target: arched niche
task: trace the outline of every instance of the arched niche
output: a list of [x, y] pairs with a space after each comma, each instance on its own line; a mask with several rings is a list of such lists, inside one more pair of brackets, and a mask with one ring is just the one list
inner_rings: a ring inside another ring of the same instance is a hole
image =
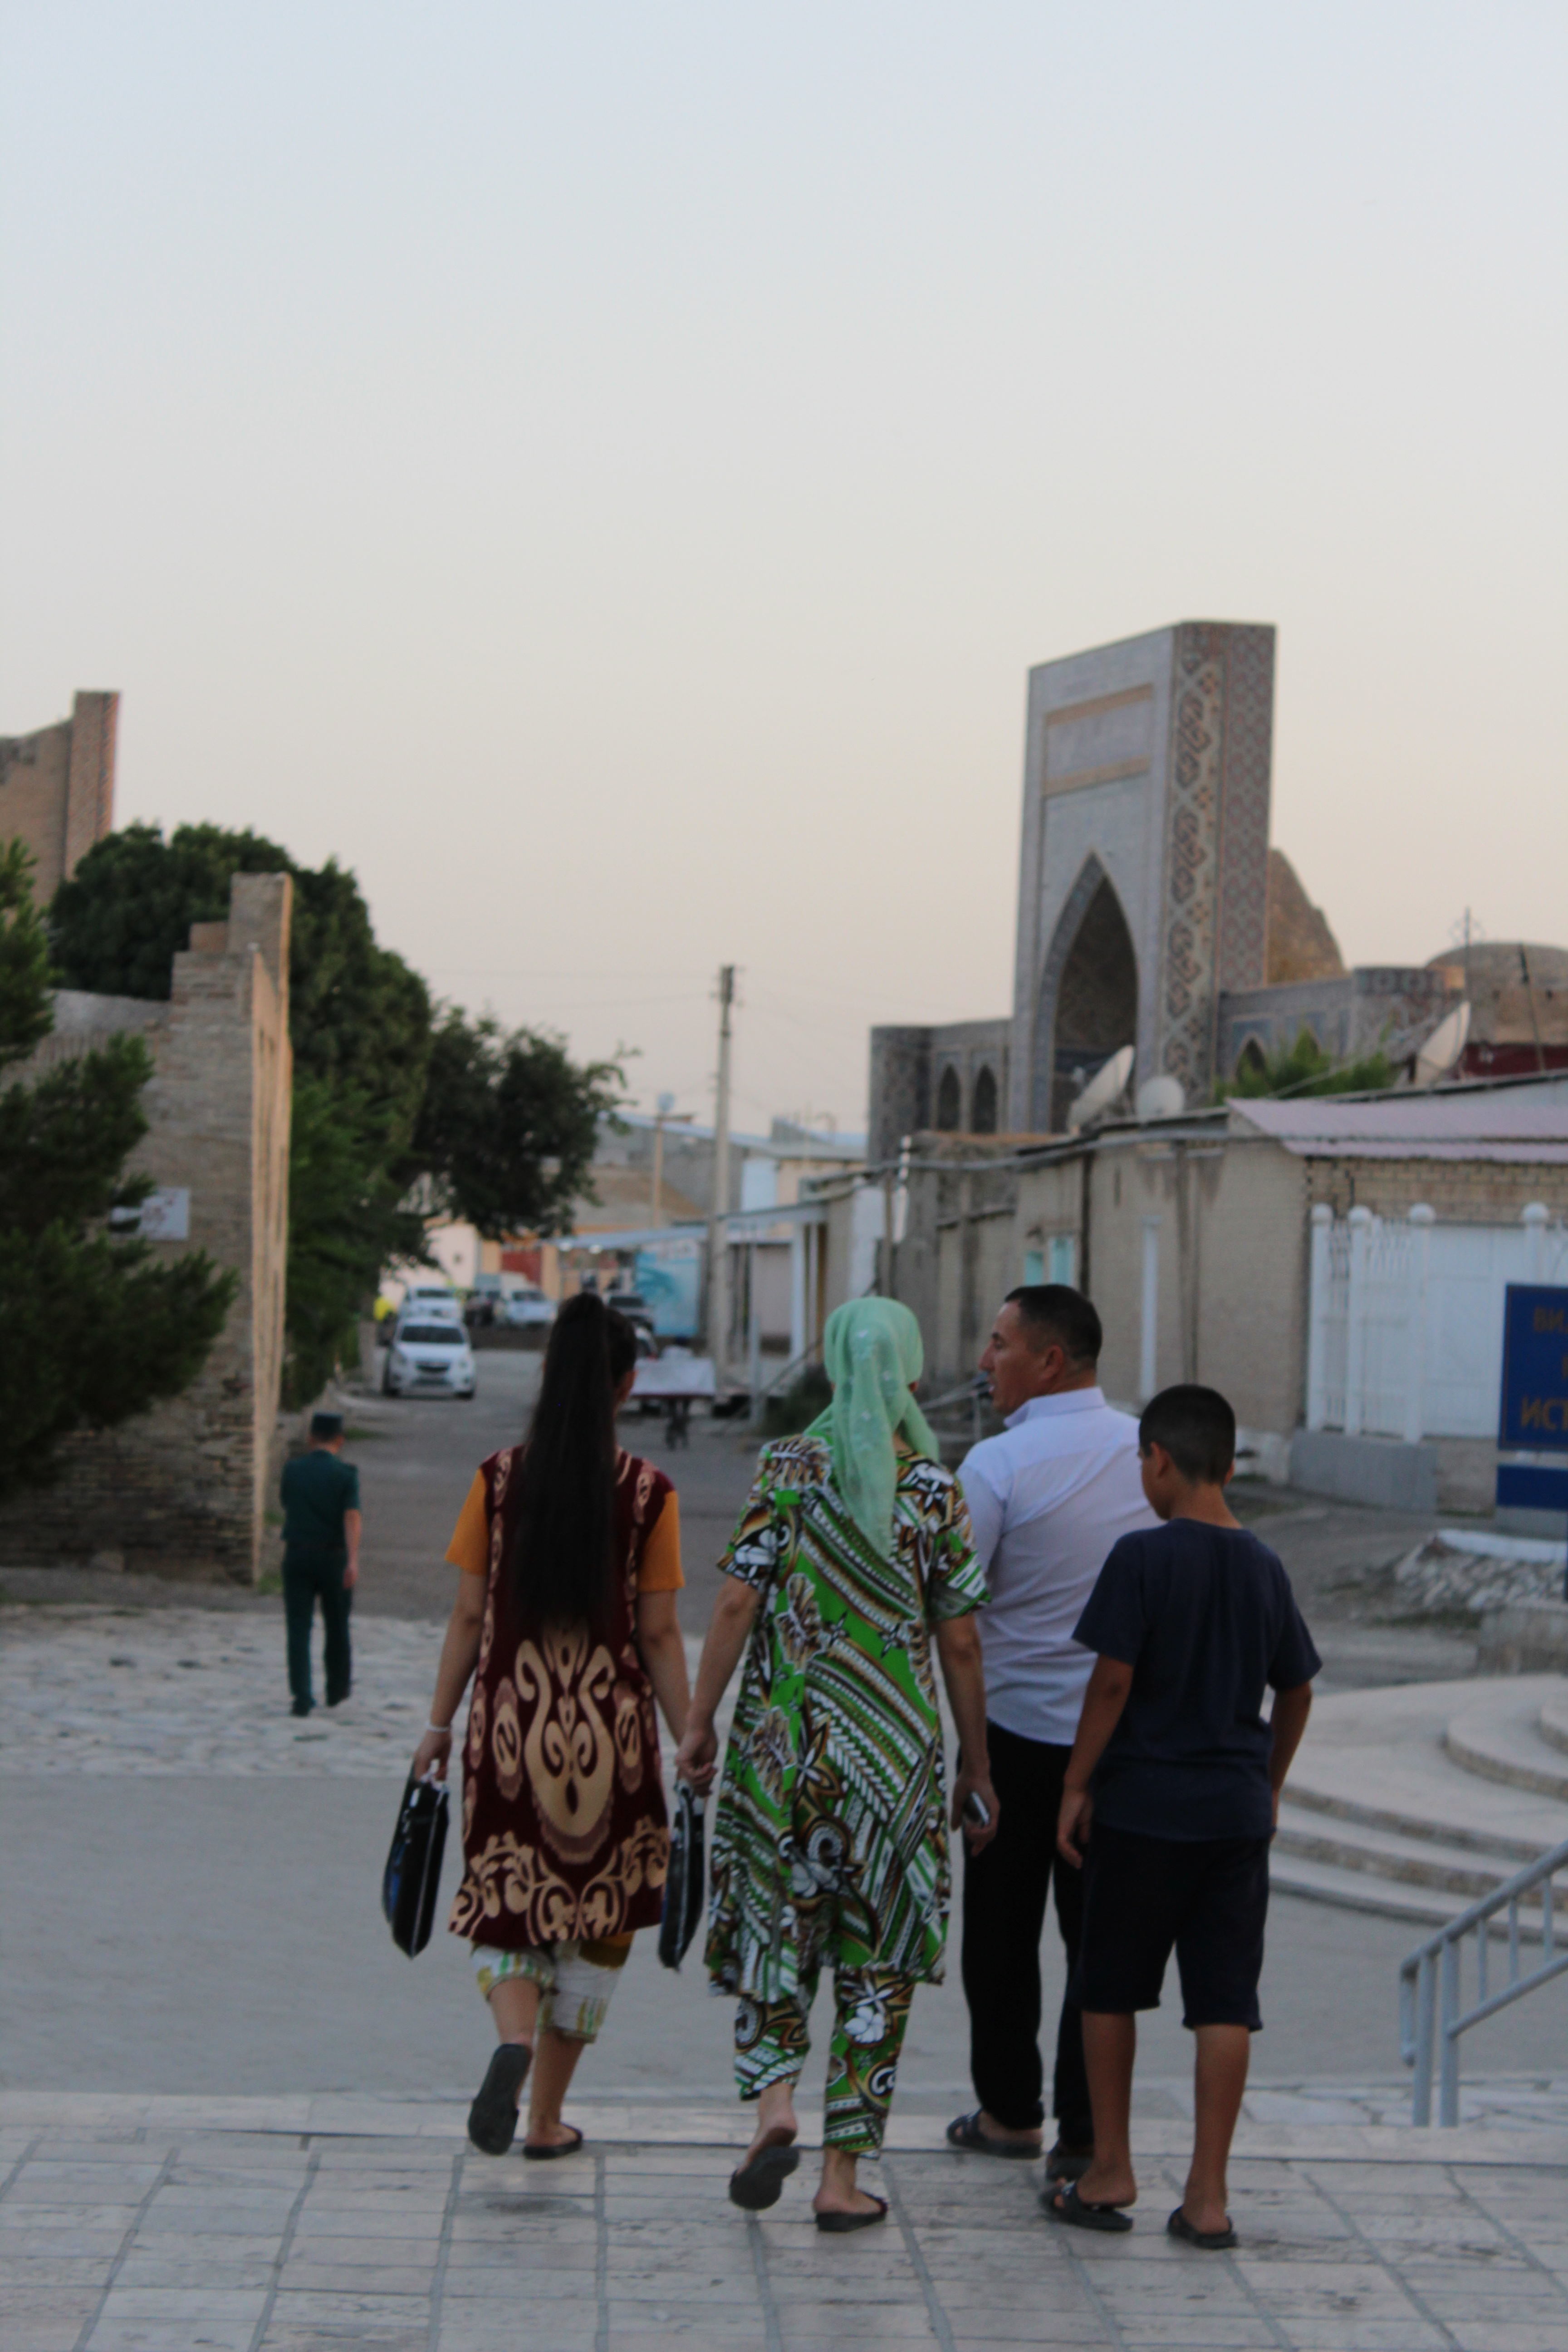
[[950, 1063], [942, 1072], [937, 1089], [935, 1115], [935, 1127], [940, 1131], [951, 1132], [958, 1130], [962, 1125], [962, 1087], [957, 1069]]
[[1042, 976], [1037, 1013], [1032, 1118], [1037, 1131], [1064, 1132], [1068, 1108], [1083, 1086], [1112, 1054], [1136, 1042], [1139, 987], [1136, 951], [1120, 898], [1098, 858], [1089, 858], [1058, 919]]
[[994, 1074], [989, 1065], [982, 1066], [974, 1081], [970, 1126], [973, 1133], [989, 1135], [996, 1132], [998, 1121], [998, 1087]]

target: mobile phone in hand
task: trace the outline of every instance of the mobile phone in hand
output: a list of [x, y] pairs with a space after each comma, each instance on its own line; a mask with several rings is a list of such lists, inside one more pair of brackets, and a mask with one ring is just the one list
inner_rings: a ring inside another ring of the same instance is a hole
[[978, 1792], [972, 1790], [966, 1799], [963, 1810], [963, 1819], [972, 1825], [982, 1829], [988, 1828], [991, 1823], [991, 1816], [989, 1809]]

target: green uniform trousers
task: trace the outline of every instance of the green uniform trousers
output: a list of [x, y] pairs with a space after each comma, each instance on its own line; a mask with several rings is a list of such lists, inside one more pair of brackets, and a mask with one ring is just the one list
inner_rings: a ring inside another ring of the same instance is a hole
[[342, 1554], [290, 1546], [285, 1549], [282, 1575], [287, 1635], [288, 1677], [294, 1707], [302, 1713], [312, 1706], [310, 1643], [316, 1601], [320, 1601], [324, 1630], [324, 1671], [326, 1704], [332, 1705], [347, 1697], [351, 1689], [352, 1662], [349, 1626], [353, 1591], [345, 1585], [346, 1557]]

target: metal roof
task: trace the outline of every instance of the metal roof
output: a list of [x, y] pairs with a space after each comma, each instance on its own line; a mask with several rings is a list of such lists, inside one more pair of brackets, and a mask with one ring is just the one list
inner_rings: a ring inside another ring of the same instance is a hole
[[1298, 1156], [1463, 1160], [1568, 1164], [1568, 1078], [1548, 1079], [1522, 1085], [1408, 1091], [1353, 1099], [1334, 1097], [1306, 1098], [1232, 1097], [1228, 1107], [1235, 1120], [1261, 1132]]

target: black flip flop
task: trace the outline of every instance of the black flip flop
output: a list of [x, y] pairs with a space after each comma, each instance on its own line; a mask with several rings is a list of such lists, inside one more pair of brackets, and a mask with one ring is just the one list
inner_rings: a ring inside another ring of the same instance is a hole
[[1200, 2231], [1187, 2219], [1179, 2205], [1169, 2216], [1166, 2226], [1168, 2234], [1197, 2250], [1207, 2252], [1226, 2251], [1237, 2244], [1237, 2231], [1227, 2220], [1226, 2228], [1219, 2231]]
[[574, 2134], [573, 2137], [563, 2143], [534, 2146], [525, 2141], [522, 2150], [523, 2157], [529, 2160], [553, 2160], [577, 2152], [584, 2146], [584, 2134], [578, 2127], [567, 2126], [566, 2129]]
[[484, 2154], [500, 2157], [507, 2153], [514, 2140], [518, 2121], [518, 2095], [531, 2065], [532, 2048], [521, 2043], [501, 2043], [493, 2053], [485, 2078], [468, 2113], [468, 2131], [471, 2142]]
[[746, 2211], [768, 2210], [779, 2200], [785, 2179], [796, 2170], [800, 2160], [799, 2148], [794, 2145], [774, 2145], [763, 2148], [731, 2174], [727, 2190], [731, 2200]]
[[945, 2137], [951, 2146], [968, 2152], [978, 2152], [1013, 2160], [1035, 2161], [1041, 2152], [1037, 2146], [998, 2140], [982, 2129], [979, 2121], [980, 2110], [955, 2118], [947, 2127]]
[[1077, 2182], [1069, 2182], [1048, 2192], [1042, 2199], [1043, 2210], [1051, 2218], [1076, 2227], [1099, 2232], [1121, 2234], [1131, 2231], [1134, 2225], [1131, 2216], [1121, 2208], [1108, 2203], [1089, 2202], [1080, 2198]]
[[864, 2213], [839, 2211], [817, 2212], [815, 2217], [816, 2229], [826, 2233], [845, 2234], [876, 2225], [886, 2219], [889, 2209], [887, 2200], [874, 2197], [875, 2210]]

